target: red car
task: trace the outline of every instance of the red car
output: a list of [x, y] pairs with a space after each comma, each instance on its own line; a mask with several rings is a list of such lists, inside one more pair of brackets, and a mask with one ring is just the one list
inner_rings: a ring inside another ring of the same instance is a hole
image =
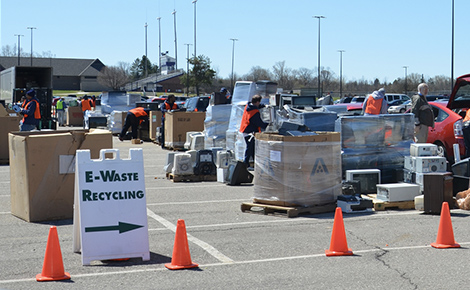
[[458, 144], [459, 146], [461, 156], [465, 156], [465, 150], [462, 127], [463, 129], [462, 117], [448, 107], [447, 99], [443, 101], [429, 102], [432, 107], [435, 118], [435, 128], [429, 127], [429, 130], [427, 142], [438, 145], [439, 155], [446, 157], [451, 164], [454, 163], [454, 153], [453, 144]]

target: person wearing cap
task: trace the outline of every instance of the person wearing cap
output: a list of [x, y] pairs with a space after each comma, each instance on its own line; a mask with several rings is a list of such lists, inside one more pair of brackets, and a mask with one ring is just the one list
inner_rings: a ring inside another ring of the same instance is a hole
[[122, 141], [127, 132], [129, 128], [132, 128], [132, 139], [137, 139], [138, 135], [138, 127], [144, 120], [148, 120], [149, 116], [149, 113], [150, 109], [148, 109], [141, 107], [136, 107], [136, 108], [129, 110], [127, 114], [125, 119], [125, 123], [121, 132], [119, 136], [119, 140]]
[[386, 89], [382, 88], [377, 91], [375, 91], [366, 98], [363, 103], [363, 112], [365, 116], [370, 115], [388, 114], [387, 113], [388, 108], [388, 104], [385, 98], [385, 90]]
[[428, 135], [428, 128], [430, 127], [434, 128], [434, 114], [432, 108], [427, 101], [426, 97], [429, 89], [427, 83], [422, 83], [418, 85], [418, 93], [412, 96], [411, 101], [411, 113], [413, 113], [415, 117], [415, 127], [414, 131], [415, 139], [416, 143], [426, 143]]
[[20, 123], [19, 127], [20, 131], [31, 131], [39, 127], [39, 123], [41, 118], [39, 101], [36, 97], [36, 92], [32, 89], [26, 92], [26, 99], [21, 109], [20, 113], [24, 116]]

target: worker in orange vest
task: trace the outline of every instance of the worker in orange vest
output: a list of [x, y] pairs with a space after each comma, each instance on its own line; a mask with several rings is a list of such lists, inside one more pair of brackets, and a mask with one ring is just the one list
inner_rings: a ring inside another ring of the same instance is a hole
[[370, 115], [387, 114], [388, 107], [388, 103], [385, 99], [385, 90], [386, 89], [382, 88], [377, 91], [375, 91], [364, 100], [363, 107], [363, 112], [365, 116]]
[[164, 139], [165, 133], [165, 113], [168, 111], [172, 111], [180, 109], [176, 103], [175, 104], [176, 98], [173, 94], [170, 94], [165, 102], [161, 104], [160, 109], [162, 112], [162, 116], [161, 135], [161, 147], [164, 148], [165, 146], [165, 137]]
[[243, 114], [239, 131], [243, 134], [246, 144], [246, 148], [245, 153], [244, 162], [251, 171], [250, 165], [250, 159], [251, 157], [255, 158], [255, 142], [254, 133], [261, 132], [261, 129], [265, 129], [268, 124], [262, 121], [259, 109], [265, 107], [261, 103], [262, 97], [258, 95], [254, 95], [251, 102], [246, 105]]
[[147, 109], [142, 107], [138, 107], [128, 111], [128, 112], [125, 119], [125, 123], [119, 136], [119, 140], [122, 141], [124, 140], [124, 137], [131, 126], [132, 129], [132, 139], [137, 139], [138, 131], [138, 127], [140, 123], [144, 120], [148, 120], [149, 114], [150, 109]]
[[26, 99], [21, 106], [22, 107], [20, 113], [24, 116], [20, 123], [19, 127], [20, 131], [31, 131], [37, 128], [39, 129], [39, 124], [41, 117], [39, 100], [35, 97], [36, 93], [32, 88], [31, 90], [27, 91], [26, 95]]

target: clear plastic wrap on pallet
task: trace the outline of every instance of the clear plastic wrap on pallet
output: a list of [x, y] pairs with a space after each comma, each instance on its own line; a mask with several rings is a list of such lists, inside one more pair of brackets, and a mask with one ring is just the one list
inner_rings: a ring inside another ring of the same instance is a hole
[[338, 119], [337, 126], [341, 131], [342, 161], [343, 172], [350, 169], [381, 169], [381, 183], [387, 183], [397, 182], [403, 178], [401, 176], [404, 165], [404, 157], [409, 155], [410, 144], [413, 142], [414, 118], [412, 114], [396, 114], [392, 115], [365, 116], [345, 117]]
[[335, 122], [337, 118], [337, 113], [328, 111], [322, 111], [322, 109], [315, 111], [308, 111], [295, 109], [285, 106], [284, 110], [286, 111], [289, 117], [289, 121], [296, 124], [303, 125], [307, 126], [311, 131], [321, 131], [330, 132], [335, 131]]
[[312, 136], [285, 136], [262, 133], [256, 135], [255, 181], [254, 192], [254, 201], [264, 203], [279, 205], [308, 207], [336, 202], [337, 196], [341, 194], [341, 149], [339, 132], [316, 132], [319, 134]]
[[119, 134], [121, 131], [124, 124], [123, 123], [127, 114], [127, 112], [119, 111], [112, 111], [110, 115], [108, 116], [108, 120], [107, 127], [108, 125], [108, 130], [112, 132], [112, 134]]
[[243, 114], [246, 103], [245, 104], [245, 105], [236, 105], [232, 104], [231, 106], [231, 110], [229, 123], [228, 128], [226, 132], [226, 149], [229, 150], [235, 150], [235, 144], [239, 130]]
[[239, 132], [236, 135], [236, 140], [234, 148], [235, 155], [235, 159], [238, 160], [243, 161], [244, 159], [246, 148], [246, 142], [244, 138], [243, 133]]
[[341, 142], [342, 148], [354, 148], [358, 149], [373, 148], [377, 148], [396, 145], [403, 141], [408, 141], [413, 139], [414, 122], [412, 114], [394, 114], [392, 115], [358, 116], [348, 116], [342, 117], [337, 120], [337, 127], [341, 133]]
[[221, 147], [225, 148], [226, 132], [228, 128], [230, 119], [230, 114], [233, 107], [229, 104], [223, 105], [208, 106], [206, 113], [206, 117], [204, 123], [205, 144], [205, 148], [217, 147]]
[[[104, 122], [108, 123], [107, 122], [107, 116], [101, 112], [97, 111], [87, 110], [84, 116], [84, 119], [85, 129], [90, 129], [90, 125], [89, 127], [90, 122], [90, 118], [96, 117], [100, 117], [105, 118], [104, 121]], [[107, 127], [107, 123], [106, 125], [105, 123], [106, 127]]]
[[127, 111], [131, 109], [135, 108], [137, 102], [141, 101], [141, 96], [138, 94], [125, 94], [125, 92], [120, 94], [113, 94], [108, 96], [106, 95], [102, 96], [101, 103], [101, 111], [104, 113], [109, 114], [113, 111]]

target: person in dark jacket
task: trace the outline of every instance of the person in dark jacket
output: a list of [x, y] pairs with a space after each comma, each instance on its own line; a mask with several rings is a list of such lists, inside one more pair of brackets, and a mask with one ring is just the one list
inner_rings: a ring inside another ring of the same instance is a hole
[[248, 168], [250, 164], [249, 162], [251, 157], [255, 158], [255, 142], [254, 133], [261, 132], [261, 129], [265, 129], [268, 124], [262, 121], [259, 109], [265, 107], [261, 103], [262, 97], [258, 95], [254, 95], [251, 102], [247, 104], [244, 111], [240, 127], [240, 131], [244, 136], [246, 144], [246, 148], [244, 162]]
[[415, 141], [418, 143], [426, 143], [428, 135], [428, 128], [430, 127], [434, 128], [434, 114], [432, 108], [427, 101], [426, 96], [428, 93], [428, 86], [425, 82], [418, 85], [418, 94], [412, 96], [411, 101], [411, 113], [413, 113], [415, 117], [415, 131], [414, 129], [415, 137]]
[[20, 122], [20, 126], [19, 127], [20, 131], [31, 131], [38, 128], [41, 117], [39, 100], [34, 96], [36, 95], [35, 91], [31, 89], [26, 94], [26, 99], [21, 106], [22, 108], [20, 112], [24, 117]]
[[128, 111], [127, 115], [125, 119], [125, 123], [121, 132], [119, 136], [119, 140], [122, 141], [127, 132], [130, 127], [132, 128], [132, 139], [137, 139], [138, 131], [138, 127], [141, 122], [149, 118], [149, 113], [150, 109], [146, 109], [142, 107], [138, 107]]

